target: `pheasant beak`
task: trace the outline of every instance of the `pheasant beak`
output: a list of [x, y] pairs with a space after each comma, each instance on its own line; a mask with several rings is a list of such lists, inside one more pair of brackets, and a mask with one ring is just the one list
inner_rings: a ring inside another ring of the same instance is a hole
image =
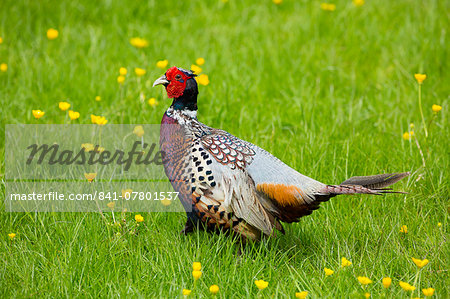
[[165, 75], [162, 75], [161, 77], [154, 81], [153, 86], [154, 87], [158, 85], [165, 85], [170, 83], [167, 79]]

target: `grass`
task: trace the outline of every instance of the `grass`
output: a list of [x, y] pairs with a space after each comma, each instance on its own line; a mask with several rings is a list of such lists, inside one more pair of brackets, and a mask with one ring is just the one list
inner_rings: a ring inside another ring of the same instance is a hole
[[[182, 213], [143, 213], [144, 222], [135, 233], [134, 214], [122, 214], [127, 223], [121, 228], [105, 224], [112, 222], [110, 213], [104, 219], [97, 213], [12, 213], [0, 212], [0, 297], [181, 297], [182, 288], [193, 289], [192, 262], [199, 261], [203, 266], [203, 276], [196, 284], [194, 296], [209, 297], [209, 285], [216, 284], [220, 286], [219, 298], [294, 297], [295, 292], [307, 290], [311, 297], [362, 298], [366, 291], [374, 297], [411, 297], [397, 285], [399, 280], [416, 284], [415, 298], [424, 287], [434, 287], [439, 298], [449, 297], [448, 195], [449, 191], [449, 141], [448, 119], [449, 73], [447, 1], [370, 1], [358, 8], [349, 1], [338, 0], [334, 12], [320, 10], [320, 1], [285, 1], [279, 6], [267, 0], [256, 4], [251, 1], [148, 1], [144, 3], [115, 1], [4, 1], [0, 12], [0, 35], [4, 40], [0, 47], [0, 63], [8, 63], [8, 71], [0, 74], [2, 135], [7, 123], [61, 123], [69, 121], [58, 108], [58, 102], [67, 99], [81, 116], [77, 123], [90, 123], [90, 113], [105, 116], [110, 123], [158, 123], [169, 104], [161, 88], [151, 88], [152, 82], [164, 72], [154, 66], [158, 60], [168, 59], [170, 64], [188, 68], [199, 57], [205, 57], [203, 72], [209, 75], [210, 85], [200, 87], [199, 120], [211, 126], [221, 128], [265, 148], [302, 173], [326, 183], [338, 183], [351, 176], [410, 170], [413, 174], [395, 187], [410, 194], [380, 197], [342, 196], [332, 200], [298, 224], [286, 225], [286, 235], [247, 246], [242, 256], [236, 256], [237, 246], [232, 238], [199, 232], [186, 236], [178, 234], [186, 221]], [[426, 123], [434, 117], [426, 139], [418, 105], [418, 86], [413, 74], [419, 72], [429, 75], [422, 87], [422, 101]], [[409, 129], [410, 122], [415, 124], [415, 135], [423, 151], [426, 167], [414, 140], [402, 140], [402, 134]], [[136, 35], [150, 41], [148, 48], [136, 49], [128, 43]], [[121, 66], [129, 68], [127, 78], [122, 89], [116, 80]], [[431, 262], [419, 272], [410, 257], [428, 258]], [[160, 103], [154, 108], [138, 99], [141, 92], [148, 98], [155, 97]], [[258, 293], [254, 283], [257, 278], [269, 281], [269, 287]], [[356, 276], [369, 276], [374, 282], [363, 290]], [[57, 28], [60, 34], [56, 41], [46, 39], [47, 28]], [[139, 83], [133, 72], [134, 67], [142, 67], [148, 72]], [[387, 276], [393, 279], [393, 285], [385, 291], [380, 280]], [[32, 115], [32, 108], [47, 112], [38, 122]], [[433, 117], [431, 104], [442, 104], [443, 110]], [[349, 268], [340, 268], [341, 256], [353, 262]], [[336, 270], [332, 276], [324, 277], [324, 266]], [[408, 234], [399, 233], [401, 225], [408, 225]], [[11, 232], [18, 233], [12, 241], [7, 235]], [[4, 157], [4, 142], [2, 138], [0, 150]], [[102, 101], [93, 100], [98, 94]]]

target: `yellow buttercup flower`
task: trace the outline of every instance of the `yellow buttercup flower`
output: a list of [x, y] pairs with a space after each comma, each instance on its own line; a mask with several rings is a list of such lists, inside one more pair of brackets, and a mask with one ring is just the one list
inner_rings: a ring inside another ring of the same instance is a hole
[[401, 225], [400, 232], [403, 233], [407, 234], [408, 233], [408, 229], [406, 225], [403, 225], [402, 227]]
[[14, 233], [9, 233], [8, 236], [11, 240], [12, 239], [17, 235]]
[[47, 30], [47, 37], [49, 40], [53, 40], [57, 38], [59, 34], [58, 30], [51, 28]]
[[3, 42], [3, 38], [1, 36], [0, 38], [0, 44], [4, 43]]
[[170, 200], [166, 198], [165, 197], [162, 201], [161, 199], [161, 204], [167, 207], [167, 206], [171, 205], [171, 200]]
[[322, 10], [329, 11], [334, 11], [336, 9], [336, 5], [335, 4], [325, 3], [321, 3], [320, 6]]
[[414, 75], [415, 78], [419, 84], [422, 84], [423, 82], [427, 77], [427, 75], [426, 74], [422, 74], [418, 73]]
[[405, 132], [402, 136], [404, 140], [410, 140], [410, 136], [409, 132]]
[[44, 112], [40, 110], [32, 110], [32, 112], [33, 116], [37, 119], [42, 118], [40, 117], [44, 116], [45, 112]]
[[132, 189], [122, 189], [121, 191], [122, 195], [122, 199], [130, 199], [133, 191]]
[[415, 263], [417, 267], [421, 268], [428, 264], [429, 262], [429, 260], [427, 259], [422, 260], [418, 259], [417, 259], [413, 257], [412, 259], [414, 263]]
[[359, 282], [363, 285], [367, 285], [372, 283], [372, 280], [367, 277], [358, 276], [357, 278]]
[[193, 273], [192, 274], [195, 280], [198, 280], [200, 277], [201, 279], [202, 273], [203, 272], [196, 270], [195, 270], [191, 272]]
[[208, 76], [204, 74], [199, 75], [201, 76], [196, 77], [197, 82], [202, 85], [207, 86], [210, 82]]
[[74, 112], [76, 111], [69, 110], [68, 115], [69, 113], [69, 117], [71, 120], [75, 120], [79, 118], [80, 117], [80, 113], [78, 112]]
[[120, 67], [119, 72], [120, 75], [123, 76], [127, 75], [127, 69], [124, 67]]
[[192, 266], [194, 271], [201, 271], [201, 263], [199, 262], [193, 262], [193, 266]]
[[382, 279], [382, 283], [385, 289], [386, 287], [386, 289], [389, 288], [392, 282], [392, 279], [390, 277], [386, 277]]
[[435, 289], [434, 289], [430, 287], [431, 288], [428, 288], [422, 289], [423, 294], [427, 297], [429, 297], [433, 296], [433, 295], [435, 291]]
[[353, 0], [353, 4], [358, 7], [363, 6], [365, 2], [364, 0]]
[[194, 74], [198, 75], [202, 72], [202, 68], [201, 68], [198, 66], [194, 64], [192, 64], [190, 70], [191, 68], [191, 70]]
[[112, 210], [113, 210], [115, 206], [115, 202], [113, 201], [112, 201], [108, 203], [107, 206], [109, 208]]
[[157, 61], [156, 66], [157, 67], [161, 69], [165, 69], [166, 68], [168, 64], [168, 60], [159, 60], [161, 61]]
[[95, 148], [93, 144], [89, 143], [83, 143], [81, 146], [82, 150], [83, 148], [85, 152], [88, 152], [94, 150], [94, 148]]
[[144, 221], [144, 219], [142, 215], [138, 214], [136, 215], [135, 216], [135, 221], [139, 223]]
[[93, 144], [89, 143], [83, 143], [81, 146], [81, 147], [85, 152], [89, 152], [94, 150], [95, 148], [95, 146]]
[[148, 46], [149, 44], [150, 43], [146, 40], [142, 38], [136, 37], [130, 39], [130, 44], [135, 47], [138, 48], [143, 48]]
[[6, 72], [8, 68], [8, 65], [5, 63], [1, 63], [0, 66], [0, 71], [2, 72]]
[[87, 179], [90, 184], [95, 178], [97, 174], [98, 173], [84, 173], [85, 178]]
[[139, 76], [139, 77], [144, 75], [146, 74], [146, 70], [145, 70], [141, 68], [135, 68], [134, 70], [137, 76]]
[[437, 225], [439, 226], [437, 227], [439, 227], [443, 226], [442, 225], [441, 221], [440, 223], [439, 221]]
[[106, 118], [102, 116], [98, 116], [91, 114], [91, 121], [93, 124], [104, 125], [109, 121], [107, 120], [106, 119]]
[[267, 288], [267, 287], [269, 283], [263, 280], [257, 280], [254, 282], [257, 287], [259, 290], [263, 290], [263, 289]]
[[414, 291], [416, 288], [408, 283], [401, 281], [399, 281], [399, 284], [403, 290], [408, 291]]
[[370, 298], [371, 295], [369, 295], [371, 294], [366, 292], [364, 295], [366, 299], [367, 297], [367, 299]]
[[125, 77], [121, 75], [117, 77], [117, 81], [119, 84], [123, 84], [125, 80]]
[[219, 287], [216, 285], [211, 285], [209, 289], [210, 292], [215, 295], [216, 294], [219, 292]]
[[100, 96], [96, 96], [95, 99], [97, 101], [101, 101], [101, 97]]
[[342, 257], [341, 262], [341, 266], [343, 267], [347, 267], [351, 265], [353, 263], [344, 257]]
[[182, 292], [183, 295], [185, 296], [189, 296], [191, 294], [191, 290], [187, 289], [183, 289]]
[[201, 57], [200, 57], [196, 59], [196, 63], [198, 66], [202, 66], [205, 62], [205, 59]]
[[133, 130], [133, 134], [134, 134], [139, 137], [142, 137], [144, 134], [145, 133], [143, 127], [140, 125], [136, 126]]
[[274, 4], [278, 5], [282, 3], [282, 0], [272, 0]]
[[154, 108], [155, 107], [160, 103], [153, 97], [149, 99], [148, 102], [150, 106]]
[[328, 268], [324, 268], [325, 274], [327, 276], [329, 276], [333, 274], [335, 272], [333, 270]]
[[106, 119], [106, 118], [102, 116], [99, 116], [97, 119], [97, 124], [100, 125], [104, 125], [109, 121], [107, 120]]
[[436, 113], [437, 113], [442, 110], [442, 106], [435, 104], [433, 104], [432, 107], [432, 111]]
[[307, 296], [309, 292], [307, 291], [303, 291], [301, 292], [297, 292], [295, 293], [295, 297], [301, 299], [305, 299]]
[[70, 103], [66, 102], [59, 102], [59, 109], [63, 111], [65, 111], [69, 109], [71, 105]]

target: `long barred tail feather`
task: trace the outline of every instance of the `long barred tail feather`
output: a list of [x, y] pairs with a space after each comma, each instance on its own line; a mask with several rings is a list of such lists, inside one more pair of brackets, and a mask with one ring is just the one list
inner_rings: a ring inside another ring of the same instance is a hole
[[366, 188], [362, 186], [354, 185], [327, 185], [325, 188], [325, 192], [331, 195], [348, 194], [364, 194], [381, 195], [382, 193], [377, 190], [373, 190]]
[[392, 193], [407, 194], [407, 192], [395, 191], [391, 188], [385, 188], [397, 182], [411, 173], [408, 172], [404, 172], [402, 173], [384, 174], [369, 176], [358, 176], [350, 178], [346, 180], [339, 185], [326, 185], [324, 192], [329, 194], [333, 196], [341, 194], [364, 194], [381, 195], [385, 193]]
[[404, 172], [402, 173], [398, 173], [384, 174], [368, 176], [358, 176], [352, 177], [344, 181], [339, 185], [359, 185], [365, 187], [369, 189], [380, 189], [391, 185], [397, 182], [411, 173], [408, 172]]

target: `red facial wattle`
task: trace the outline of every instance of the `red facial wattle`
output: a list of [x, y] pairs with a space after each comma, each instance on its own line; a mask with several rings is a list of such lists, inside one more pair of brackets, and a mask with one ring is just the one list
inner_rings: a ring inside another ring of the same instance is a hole
[[183, 95], [184, 91], [186, 87], [186, 81], [190, 78], [176, 67], [171, 67], [171, 68], [167, 70], [166, 75], [167, 80], [170, 82], [166, 87], [167, 94], [169, 98], [177, 98]]

